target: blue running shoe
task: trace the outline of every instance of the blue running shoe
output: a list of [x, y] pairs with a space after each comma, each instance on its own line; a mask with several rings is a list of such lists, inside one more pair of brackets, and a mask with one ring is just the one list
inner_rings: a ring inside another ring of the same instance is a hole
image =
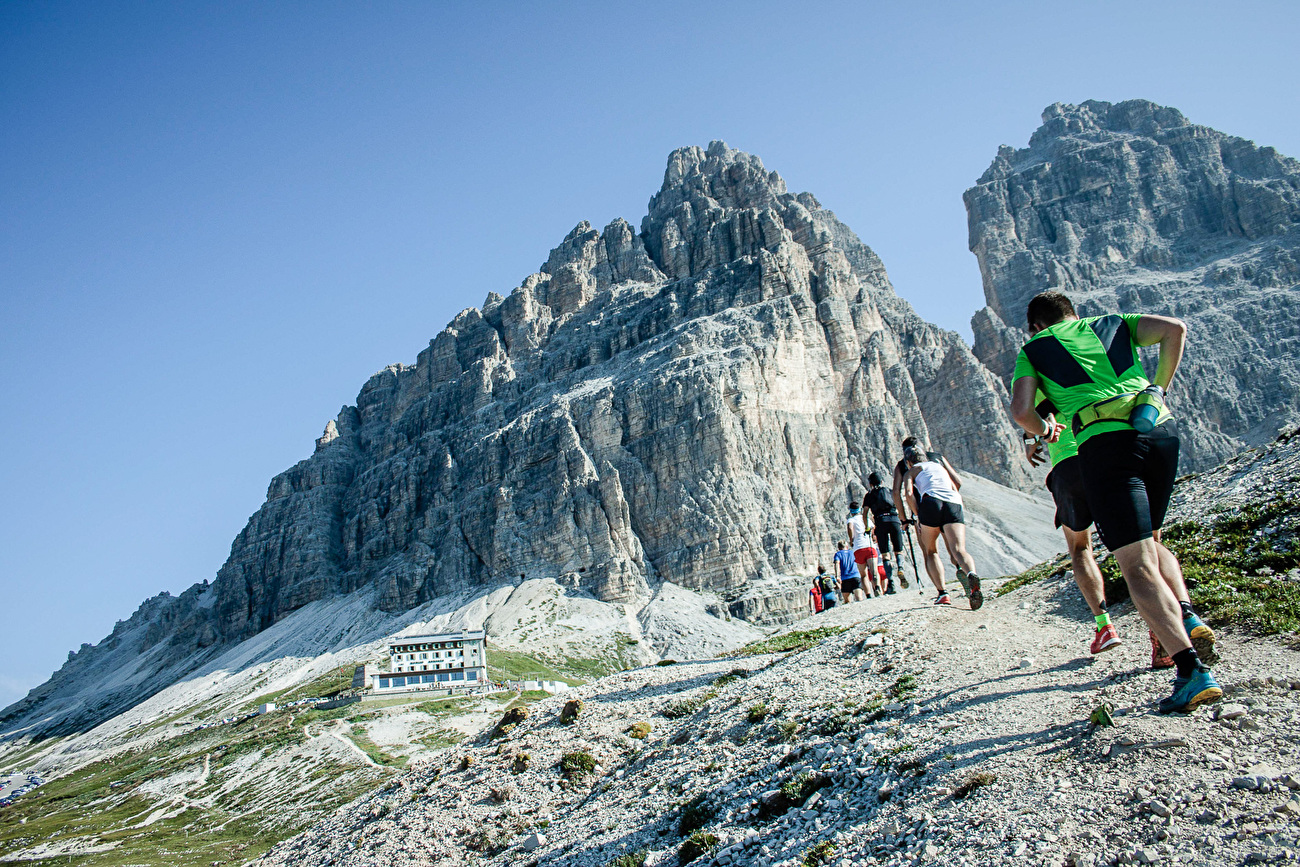
[[1175, 712], [1189, 712], [1198, 705], [1218, 702], [1222, 697], [1223, 693], [1222, 689], [1207, 667], [1201, 666], [1188, 677], [1177, 677], [1174, 681], [1174, 689], [1171, 696], [1159, 702], [1159, 711], [1163, 714]]
[[1212, 629], [1201, 620], [1195, 613], [1183, 617], [1184, 626], [1200, 660], [1207, 665], [1212, 665], [1220, 658], [1215, 649], [1216, 636]]

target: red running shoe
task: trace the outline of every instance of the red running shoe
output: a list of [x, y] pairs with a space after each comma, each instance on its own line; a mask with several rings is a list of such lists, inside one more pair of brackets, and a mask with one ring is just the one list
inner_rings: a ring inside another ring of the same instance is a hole
[[1108, 624], [1102, 628], [1097, 630], [1091, 645], [1091, 653], [1095, 655], [1119, 646], [1123, 643], [1118, 636], [1113, 624]]
[[1164, 651], [1154, 633], [1149, 630], [1149, 635], [1152, 646], [1152, 654], [1151, 669], [1164, 669], [1174, 667], [1176, 663]]

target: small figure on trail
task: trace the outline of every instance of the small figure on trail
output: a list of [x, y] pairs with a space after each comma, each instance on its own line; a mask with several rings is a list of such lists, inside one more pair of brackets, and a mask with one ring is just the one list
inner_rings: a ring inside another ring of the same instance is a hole
[[[828, 610], [838, 603], [842, 583], [841, 579], [828, 574], [819, 566], [818, 580], [821, 591], [823, 610]], [[843, 550], [843, 542], [839, 543], [840, 549], [835, 556], [836, 565], [840, 575], [844, 575], [842, 556], [847, 557], [850, 568], [853, 564], [851, 556]]]
[[882, 479], [878, 473], [872, 472], [867, 479], [871, 487], [864, 499], [863, 504], [870, 512], [874, 520], [875, 528], [874, 532], [888, 587], [886, 593], [895, 593], [894, 576], [896, 573], [902, 588], [908, 589], [909, 582], [903, 567], [902, 550], [902, 526], [898, 510], [893, 497], [882, 485]]
[[939, 594], [934, 604], [950, 604], [950, 599], [944, 589], [944, 570], [937, 551], [938, 538], [942, 535], [958, 576], [969, 596], [971, 611], [980, 608], [983, 602], [980, 580], [976, 574], [974, 562], [966, 550], [962, 497], [958, 491], [959, 482], [941, 462], [928, 459], [918, 445], [905, 449], [904, 457], [909, 467], [903, 481], [918, 521], [918, 538], [921, 545], [927, 570]]
[[[910, 500], [910, 492], [904, 491], [904, 481], [908, 468], [906, 460], [901, 458], [894, 467], [892, 487], [892, 499], [901, 514], [901, 523], [910, 540], [910, 527], [917, 526], [917, 517], [914, 512], [909, 514]], [[955, 470], [942, 454], [928, 450], [925, 454], [929, 460], [940, 463], [952, 478], [955, 488], [960, 492], [961, 480]], [[920, 440], [914, 436], [908, 436], [902, 442], [901, 446], [904, 451], [911, 447], [920, 447]], [[965, 593], [970, 594], [966, 584], [963, 570], [958, 570], [958, 576]], [[919, 570], [917, 576], [918, 594], [924, 595], [924, 589], [921, 585]], [[953, 555], [950, 549], [950, 560]]]
[[[878, 579], [883, 573], [876, 550], [872, 545], [868, 526], [857, 502], [851, 502], [846, 528], [855, 563], [861, 576], [861, 584], [855, 584], [854, 597], [855, 601], [863, 601], [867, 596], [866, 591], [868, 581], [873, 596], [881, 596], [882, 590]], [[849, 590], [846, 580], [845, 593], [847, 603]]]
[[1055, 526], [1063, 530], [1071, 560], [1074, 579], [1094, 618], [1095, 632], [1090, 648], [1093, 655], [1121, 646], [1122, 642], [1107, 613], [1102, 575], [1094, 556], [1091, 538], [1092, 515], [1084, 492], [1082, 463], [1078, 457], [1078, 447], [1070, 426], [1072, 418], [1058, 413], [1056, 407], [1039, 391], [1036, 410], [1058, 434], [1054, 441], [1023, 433], [1026, 456], [1032, 465], [1039, 466], [1050, 456], [1052, 467], [1045, 483], [1056, 505]]
[[809, 592], [810, 600], [810, 613], [820, 613], [823, 609], [823, 599], [821, 585], [821, 580], [825, 573], [825, 567], [819, 563], [817, 567], [817, 574], [812, 581], [812, 586]]
[[[1115, 555], [1135, 606], [1178, 669], [1172, 694], [1158, 704], [1161, 712], [1185, 711], [1220, 699], [1223, 691], [1200, 656], [1212, 662], [1214, 634], [1193, 611], [1176, 557], [1154, 538], [1166, 515], [1176, 476], [1180, 442], [1177, 426], [1163, 400], [1183, 354], [1186, 326], [1178, 319], [1144, 314], [1115, 314], [1080, 319], [1066, 295], [1049, 291], [1030, 299], [1026, 319], [1032, 337], [1020, 350], [1013, 375], [1012, 415], [1027, 433], [1053, 441], [1060, 431], [1040, 417], [1035, 398], [1040, 391], [1070, 420], [1082, 466], [1085, 497], [1104, 544]], [[1138, 359], [1138, 347], [1159, 344], [1159, 357], [1153, 384]]]

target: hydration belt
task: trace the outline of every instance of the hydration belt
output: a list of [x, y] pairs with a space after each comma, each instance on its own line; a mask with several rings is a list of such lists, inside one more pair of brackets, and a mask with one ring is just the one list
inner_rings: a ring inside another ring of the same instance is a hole
[[1144, 405], [1154, 406], [1159, 414], [1155, 423], [1159, 425], [1174, 417], [1158, 394], [1145, 390], [1125, 393], [1101, 400], [1081, 408], [1075, 415], [1072, 422], [1072, 431], [1076, 436], [1084, 429], [1095, 423], [1106, 421], [1117, 421], [1128, 423], [1133, 412], [1137, 407]]

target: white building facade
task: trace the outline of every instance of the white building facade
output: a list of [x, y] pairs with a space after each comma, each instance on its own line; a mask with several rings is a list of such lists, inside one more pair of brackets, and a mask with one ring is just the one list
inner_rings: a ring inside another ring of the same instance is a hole
[[377, 673], [372, 680], [375, 692], [422, 690], [462, 690], [486, 688], [490, 686], [487, 676], [485, 634], [483, 630], [463, 630], [446, 633], [403, 636], [389, 640], [389, 671]]

